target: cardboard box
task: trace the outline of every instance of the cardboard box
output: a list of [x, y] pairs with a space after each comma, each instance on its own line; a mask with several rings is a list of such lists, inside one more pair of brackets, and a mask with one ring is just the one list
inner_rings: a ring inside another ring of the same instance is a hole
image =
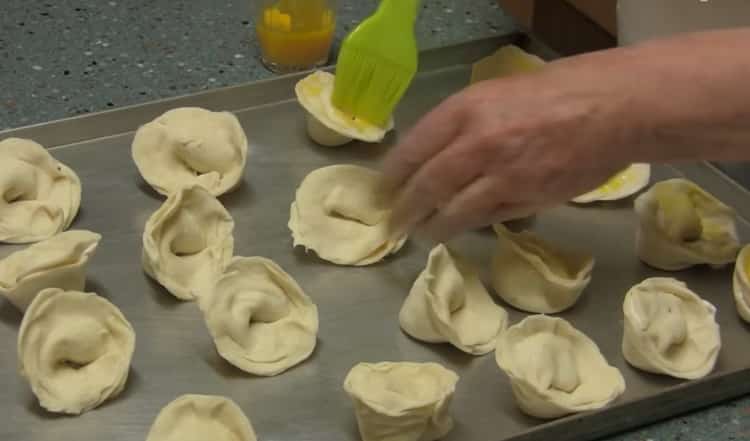
[[616, 46], [616, 0], [498, 0], [503, 9], [514, 17], [518, 24], [534, 34], [550, 47], [564, 55], [569, 55]]

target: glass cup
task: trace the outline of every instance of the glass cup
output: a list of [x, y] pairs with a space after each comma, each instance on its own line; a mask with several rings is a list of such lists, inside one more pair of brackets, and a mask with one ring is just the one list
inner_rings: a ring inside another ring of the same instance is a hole
[[255, 7], [256, 32], [260, 45], [263, 64], [270, 70], [277, 73], [286, 73], [310, 69], [324, 65], [328, 60], [335, 30], [337, 0], [254, 0]]

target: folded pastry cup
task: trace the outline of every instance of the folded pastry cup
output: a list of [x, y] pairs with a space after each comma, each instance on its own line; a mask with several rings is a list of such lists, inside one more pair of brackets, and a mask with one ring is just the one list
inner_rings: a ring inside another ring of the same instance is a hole
[[236, 116], [229, 112], [215, 112], [195, 107], [184, 107], [170, 110], [149, 123], [142, 126], [136, 132], [132, 146], [132, 157], [144, 180], [159, 193], [167, 196], [184, 186], [199, 185], [215, 196], [223, 195], [236, 187], [242, 178], [248, 155], [248, 140]]
[[15, 243], [24, 243], [37, 242], [48, 238], [68, 228], [71, 224], [79, 210], [81, 198], [81, 184], [77, 175], [69, 167], [54, 159], [44, 147], [28, 139], [9, 138], [0, 142], [0, 242]]
[[58, 288], [68, 291], [80, 291], [84, 289], [87, 263], [95, 251], [101, 239], [99, 234], [84, 230], [71, 230], [57, 235], [12, 254], [0, 261], [0, 293], [19, 309], [25, 311], [36, 295], [45, 288]]
[[171, 194], [163, 204], [147, 221], [143, 235], [142, 261], [145, 272], [168, 290], [172, 295], [182, 300], [194, 300], [204, 293], [211, 290], [233, 255], [233, 238], [234, 220], [219, 201], [200, 185], [193, 185], [179, 190]]
[[146, 441], [181, 441], [185, 440], [248, 441], [256, 441], [257, 437], [250, 422], [238, 405], [233, 401], [227, 398], [219, 396], [187, 394], [177, 398], [162, 409], [155, 420], [147, 436]]
[[738, 257], [733, 276], [733, 289], [736, 306], [739, 314], [746, 322], [750, 323], [750, 277], [749, 273], [750, 269], [750, 245], [743, 248]]
[[221, 356], [235, 366], [245, 371], [256, 375], [271, 376], [279, 374], [307, 359], [315, 349], [318, 326], [318, 312], [316, 307], [291, 276], [271, 260], [259, 257], [235, 257], [219, 279], [211, 293], [201, 301], [206, 323]]
[[598, 409], [608, 405], [625, 391], [624, 379], [618, 369], [609, 365], [594, 342], [563, 319], [540, 315], [528, 317], [502, 334], [496, 350], [496, 360], [500, 368], [508, 375], [517, 404], [524, 413], [538, 418], [551, 419], [574, 413]]
[[117, 307], [105, 299], [94, 294], [50, 288], [39, 293], [27, 309], [20, 328], [18, 340], [18, 355], [20, 372], [28, 381], [41, 406], [52, 412], [72, 414], [80, 414], [96, 407], [119, 394], [125, 386], [135, 345], [135, 334], [132, 327]]
[[512, 306], [528, 312], [549, 314], [563, 311], [573, 306], [590, 282], [594, 261], [593, 256], [562, 249], [528, 232], [515, 233], [498, 224], [494, 226], [498, 237], [497, 246], [492, 265], [492, 285], [498, 295]]
[[494, 351], [499, 334], [506, 329], [508, 317], [504, 309], [496, 305], [480, 280], [478, 272], [469, 262], [440, 244], [431, 251], [426, 267], [415, 282], [401, 309], [399, 319], [401, 328], [412, 337], [430, 343], [440, 343], [447, 342], [468, 354], [481, 355]]
[[623, 353], [629, 364], [646, 371], [686, 379], [697, 379], [709, 374], [714, 368], [721, 346], [719, 327], [715, 319], [716, 308], [693, 292], [682, 282], [674, 278], [649, 278], [630, 289], [626, 295], [623, 306], [624, 321]]
[[735, 211], [687, 179], [671, 179], [657, 183], [635, 200], [635, 210], [639, 218], [639, 226], [637, 234], [637, 251], [641, 260], [652, 267], [669, 271], [681, 270], [699, 264], [707, 264], [714, 267], [720, 267], [734, 261], [740, 248], [735, 222]]
[[383, 189], [382, 174], [368, 168], [352, 165], [334, 165], [315, 170], [305, 177], [296, 192], [296, 197], [290, 208], [289, 226], [294, 240], [294, 246], [303, 246], [308, 250], [312, 250], [321, 258], [336, 264], [360, 266], [373, 264], [400, 250], [406, 240], [406, 236], [394, 238], [389, 229], [389, 221], [391, 213], [390, 202]]
[[360, 434], [363, 441], [379, 441], [396, 438], [400, 441], [431, 441], [439, 439], [446, 435], [453, 427], [453, 420], [449, 414], [450, 403], [459, 377], [453, 372], [435, 363], [384, 362], [375, 364], [361, 363], [355, 366], [346, 377], [344, 388], [353, 401]]

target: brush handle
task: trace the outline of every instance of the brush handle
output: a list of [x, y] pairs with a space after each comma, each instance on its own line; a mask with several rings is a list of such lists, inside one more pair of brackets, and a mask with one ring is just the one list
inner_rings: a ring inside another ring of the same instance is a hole
[[374, 15], [381, 15], [388, 18], [389, 21], [407, 24], [412, 27], [414, 26], [419, 12], [420, 0], [381, 0], [379, 7]]

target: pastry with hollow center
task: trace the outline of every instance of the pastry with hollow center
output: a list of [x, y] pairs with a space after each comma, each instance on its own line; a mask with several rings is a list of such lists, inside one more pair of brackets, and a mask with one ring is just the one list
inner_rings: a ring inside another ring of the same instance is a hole
[[277, 375], [307, 359], [315, 349], [318, 326], [318, 312], [316, 307], [291, 276], [271, 260], [259, 257], [234, 257], [212, 291], [201, 303], [207, 325], [220, 355], [236, 367], [253, 374], [267, 376]]
[[86, 264], [95, 251], [101, 239], [99, 234], [84, 230], [72, 230], [59, 234], [14, 253], [0, 261], [0, 293], [23, 312], [39, 292], [46, 288], [58, 288], [68, 291], [79, 291], [84, 289], [85, 284]]
[[417, 279], [402, 307], [399, 317], [401, 328], [408, 334], [416, 339], [432, 343], [447, 342], [468, 354], [481, 355], [494, 351], [498, 336], [507, 326], [507, 311], [495, 304], [479, 278], [478, 271], [467, 261], [441, 244], [435, 247], [430, 253], [427, 266]]
[[685, 283], [672, 278], [657, 278], [647, 279], [629, 290], [623, 303], [624, 319], [623, 353], [629, 364], [646, 371], [686, 379], [695, 379], [703, 377], [713, 370], [721, 347], [720, 330], [715, 318], [716, 308], [688, 289]]
[[145, 441], [257, 441], [256, 435], [250, 422], [238, 405], [230, 399], [220, 396], [187, 394], [177, 398], [162, 409], [155, 420]]
[[608, 405], [625, 391], [624, 379], [618, 369], [609, 365], [594, 342], [563, 319], [540, 315], [528, 317], [502, 334], [496, 350], [496, 359], [500, 368], [508, 375], [517, 404], [524, 413], [538, 418], [551, 419], [574, 413], [598, 409]]
[[50, 288], [39, 293], [28, 308], [21, 324], [18, 339], [18, 356], [20, 372], [29, 382], [42, 407], [52, 412], [72, 414], [80, 414], [96, 407], [119, 394], [125, 387], [135, 346], [135, 334], [133, 328], [116, 306], [96, 294]]
[[142, 261], [145, 272], [163, 286], [173, 295], [182, 300], [193, 300], [212, 289], [217, 280], [232, 257], [234, 244], [233, 232], [234, 222], [231, 216], [217, 199], [201, 186], [194, 185], [189, 187], [185, 187], [170, 195], [160, 208], [147, 221], [143, 235]]
[[652, 267], [668, 271], [681, 270], [699, 264], [707, 264], [713, 267], [721, 267], [734, 261], [740, 248], [735, 222], [735, 211], [695, 184], [685, 179], [671, 179], [658, 183], [635, 200], [635, 210], [639, 217], [639, 227], [637, 237], [637, 249], [640, 259]]
[[353, 401], [360, 434], [363, 441], [384, 441], [388, 440], [411, 441], [433, 441], [444, 437], [452, 428], [454, 424], [449, 412], [450, 403], [459, 377], [453, 372], [435, 363], [384, 362], [375, 364], [361, 363], [352, 368], [345, 380], [344, 389]]
[[53, 158], [45, 148], [30, 139], [8, 138], [0, 142], [0, 242], [15, 243], [28, 243], [41, 241], [65, 230], [70, 226], [79, 210], [81, 198], [81, 183], [75, 172], [65, 165]]
[[741, 318], [750, 324], [750, 245], [743, 248], [739, 255], [735, 266], [733, 278], [733, 289], [736, 307]]
[[303, 246], [308, 250], [313, 250], [321, 258], [336, 264], [360, 266], [373, 264], [398, 251], [406, 241], [406, 236], [394, 239], [389, 229], [389, 220], [391, 213], [390, 203], [383, 188], [381, 173], [367, 168], [353, 165], [335, 165], [318, 169], [310, 173], [302, 182], [296, 192], [296, 198], [290, 209], [289, 227], [292, 233], [295, 246]]
[[242, 178], [248, 154], [248, 144], [245, 133], [236, 117], [231, 112], [215, 112], [195, 107], [185, 107], [171, 110], [139, 128], [132, 143], [132, 155], [138, 169], [145, 181], [159, 193], [166, 196], [185, 186], [200, 185], [213, 195], [218, 196], [228, 192], [236, 187]]

